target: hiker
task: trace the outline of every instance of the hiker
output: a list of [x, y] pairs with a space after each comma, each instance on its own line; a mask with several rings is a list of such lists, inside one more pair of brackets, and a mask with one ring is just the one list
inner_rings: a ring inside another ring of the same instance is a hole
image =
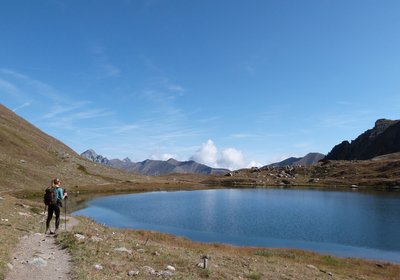
[[61, 183], [60, 179], [56, 178], [52, 180], [51, 187], [47, 188], [46, 190], [44, 202], [48, 207], [48, 215], [46, 223], [46, 229], [45, 233], [49, 232], [50, 222], [53, 216], [54, 212], [56, 216], [55, 225], [55, 230], [53, 233], [50, 229], [50, 234], [55, 234], [57, 231], [59, 227], [60, 221], [60, 207], [62, 207], [62, 200], [66, 199], [68, 195], [65, 191], [65, 194], [64, 192], [60, 185]]

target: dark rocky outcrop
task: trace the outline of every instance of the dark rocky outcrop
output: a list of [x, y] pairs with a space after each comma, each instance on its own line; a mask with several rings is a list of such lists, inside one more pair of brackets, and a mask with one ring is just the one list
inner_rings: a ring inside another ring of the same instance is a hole
[[188, 161], [178, 161], [172, 158], [166, 161], [158, 160], [152, 160], [148, 159], [144, 161], [140, 162], [133, 162], [128, 158], [123, 159], [125, 160], [113, 159], [109, 160], [103, 156], [99, 155], [91, 149], [90, 149], [81, 154], [81, 156], [95, 162], [131, 172], [152, 176], [162, 175], [166, 174], [175, 173], [184, 173], [207, 174], [224, 174], [230, 171], [226, 169], [212, 168], [203, 164], [198, 163], [192, 160]]
[[328, 154], [325, 158], [327, 160], [364, 160], [371, 159], [377, 156], [399, 152], [400, 152], [400, 120], [396, 120], [379, 119], [376, 122], [374, 127], [366, 131], [351, 142], [345, 141], [335, 146]]

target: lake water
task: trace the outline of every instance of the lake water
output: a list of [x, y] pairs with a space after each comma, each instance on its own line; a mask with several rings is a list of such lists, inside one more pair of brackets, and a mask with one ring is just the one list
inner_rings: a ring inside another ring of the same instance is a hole
[[74, 215], [83, 215], [110, 226], [124, 228], [155, 230], [187, 237], [193, 240], [207, 242], [218, 242], [246, 246], [290, 248], [298, 248], [327, 254], [384, 260], [400, 263], [400, 195], [396, 193], [371, 193], [280, 189], [223, 189], [219, 190], [185, 191], [173, 192], [157, 192], [103, 197], [88, 202], [87, 208], [77, 211]]

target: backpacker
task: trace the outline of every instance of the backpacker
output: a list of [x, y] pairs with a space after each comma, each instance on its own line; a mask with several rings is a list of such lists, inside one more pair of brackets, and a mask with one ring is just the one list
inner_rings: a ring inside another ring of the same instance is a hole
[[55, 188], [49, 187], [47, 188], [46, 189], [44, 195], [44, 204], [48, 206], [49, 205], [56, 204], [57, 202], [55, 190]]

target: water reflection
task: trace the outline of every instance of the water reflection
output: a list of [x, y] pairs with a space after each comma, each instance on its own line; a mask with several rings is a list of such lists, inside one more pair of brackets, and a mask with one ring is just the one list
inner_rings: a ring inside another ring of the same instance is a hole
[[391, 195], [366, 193], [276, 189], [230, 189], [226, 190], [214, 190], [150, 193], [114, 196], [89, 201], [88, 207], [75, 213], [85, 215], [110, 226], [156, 230], [184, 236], [198, 241], [231, 243], [241, 245], [300, 248], [340, 255], [384, 259], [400, 263], [400, 219], [398, 215], [400, 211], [400, 196], [396, 194]]

